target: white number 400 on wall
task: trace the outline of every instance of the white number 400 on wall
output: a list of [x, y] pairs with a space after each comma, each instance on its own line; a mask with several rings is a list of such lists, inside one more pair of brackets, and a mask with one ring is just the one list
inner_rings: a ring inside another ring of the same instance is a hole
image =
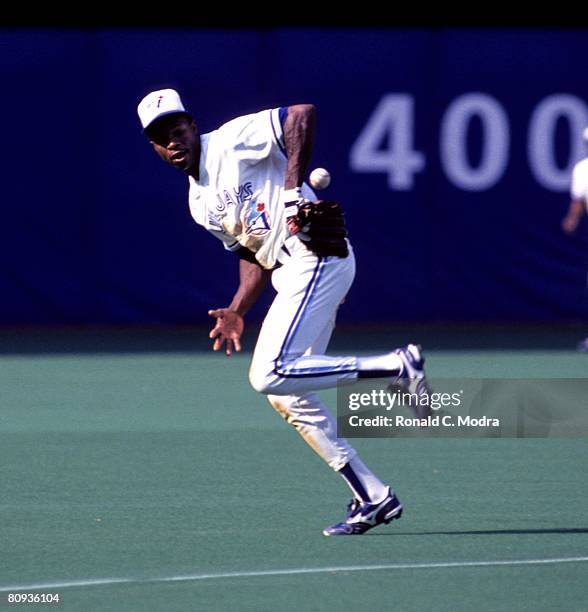
[[[446, 176], [455, 187], [467, 191], [483, 191], [494, 187], [502, 177], [508, 165], [510, 148], [510, 131], [507, 113], [496, 99], [484, 93], [472, 92], [460, 96], [451, 102], [443, 116], [440, 129], [440, 161]], [[351, 148], [350, 165], [354, 172], [387, 173], [389, 189], [407, 192], [413, 188], [416, 174], [425, 169], [425, 155], [414, 149], [414, 98], [409, 94], [386, 94], [378, 104]], [[550, 191], [564, 192], [569, 189], [572, 167], [584, 154], [581, 133], [588, 124], [588, 108], [583, 100], [570, 94], [561, 93], [548, 96], [540, 101], [532, 112], [528, 128], [527, 153], [530, 170], [539, 184]], [[559, 167], [555, 155], [555, 131], [558, 120], [567, 121], [570, 135], [570, 148], [566, 167]], [[467, 143], [468, 129], [473, 118], [478, 118], [482, 127], [481, 158], [475, 167], [468, 158]]]

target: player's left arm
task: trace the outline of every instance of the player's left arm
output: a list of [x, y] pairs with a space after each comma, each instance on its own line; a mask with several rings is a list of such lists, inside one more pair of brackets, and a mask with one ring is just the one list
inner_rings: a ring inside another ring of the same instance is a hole
[[287, 109], [287, 115], [283, 125], [284, 140], [287, 156], [287, 164], [284, 182], [285, 190], [294, 189], [301, 186], [311, 159], [315, 136], [316, 124], [316, 113], [315, 106], [311, 104], [290, 105]]
[[230, 305], [224, 308], [209, 310], [208, 314], [216, 319], [216, 326], [210, 331], [209, 338], [214, 339], [213, 350], [218, 351], [226, 343], [225, 351], [228, 356], [232, 355], [233, 347], [238, 353], [241, 349], [240, 339], [244, 329], [244, 317], [263, 292], [267, 285], [272, 272], [264, 269], [256, 262], [255, 258], [250, 256], [247, 249], [242, 248], [237, 252], [240, 256], [239, 274], [240, 280], [239, 285]]

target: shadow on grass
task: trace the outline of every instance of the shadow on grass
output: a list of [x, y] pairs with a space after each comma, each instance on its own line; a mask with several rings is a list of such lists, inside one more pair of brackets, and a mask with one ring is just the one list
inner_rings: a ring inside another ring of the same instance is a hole
[[366, 535], [381, 536], [415, 536], [438, 535], [522, 535], [545, 534], [579, 534], [584, 533], [588, 534], [588, 528], [545, 528], [541, 529], [514, 529], [492, 530], [435, 531], [402, 532], [396, 531], [388, 531], [370, 532]]

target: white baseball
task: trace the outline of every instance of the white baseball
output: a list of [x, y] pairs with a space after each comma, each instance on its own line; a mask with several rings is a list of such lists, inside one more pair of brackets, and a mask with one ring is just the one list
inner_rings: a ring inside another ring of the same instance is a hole
[[309, 178], [310, 184], [314, 189], [324, 189], [329, 186], [331, 179], [330, 173], [326, 169], [322, 168], [315, 168], [311, 173]]

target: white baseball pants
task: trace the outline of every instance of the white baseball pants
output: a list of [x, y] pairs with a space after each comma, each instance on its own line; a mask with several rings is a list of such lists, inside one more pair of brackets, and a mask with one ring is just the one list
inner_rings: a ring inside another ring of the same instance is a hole
[[337, 310], [352, 284], [355, 273], [355, 260], [351, 246], [348, 258], [328, 257], [320, 259], [301, 245], [272, 275], [272, 282], [277, 294], [262, 325], [250, 368], [250, 381], [254, 389], [266, 395], [274, 408], [291, 424], [296, 428], [308, 444], [335, 470], [339, 470], [357, 455], [355, 451], [344, 439], [337, 439], [336, 419], [313, 391], [336, 386], [338, 380], [355, 380], [357, 376], [357, 359], [353, 357], [327, 357], [325, 353], [334, 327]]

